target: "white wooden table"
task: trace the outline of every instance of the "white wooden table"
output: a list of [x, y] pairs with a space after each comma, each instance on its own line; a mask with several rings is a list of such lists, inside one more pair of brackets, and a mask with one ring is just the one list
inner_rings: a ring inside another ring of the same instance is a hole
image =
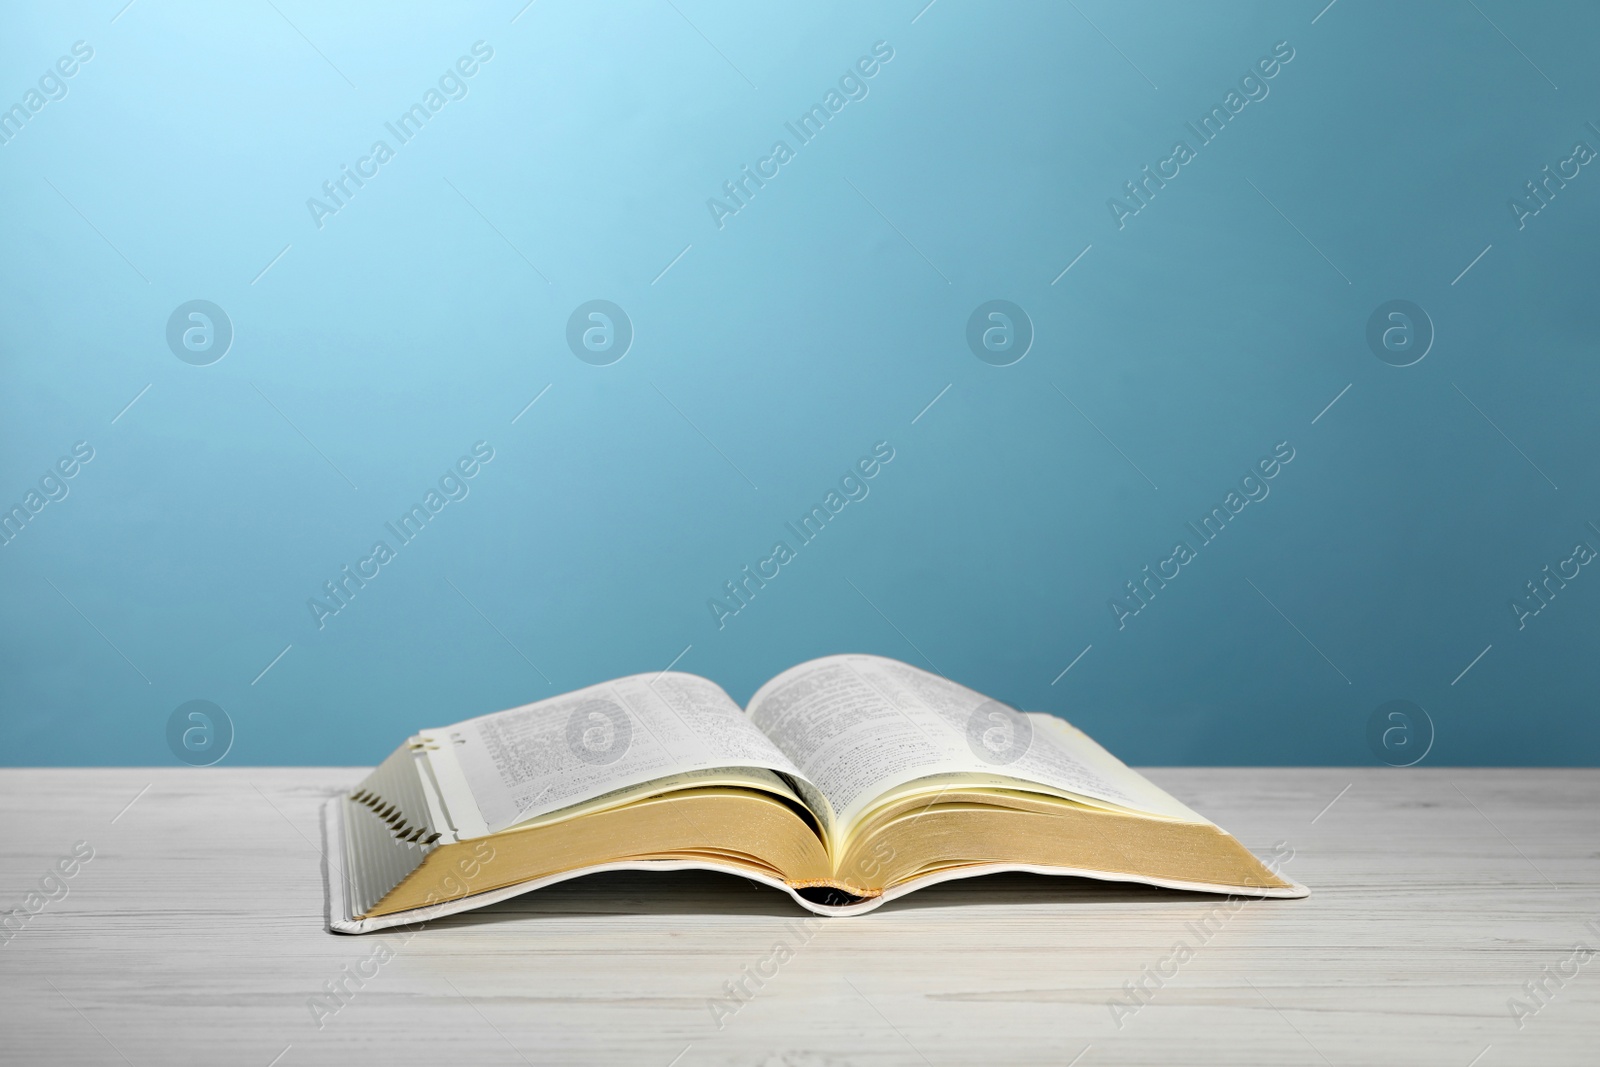
[[[1600, 770], [1163, 769], [1149, 776], [1262, 852], [1282, 840], [1296, 851], [1285, 871], [1314, 889], [1310, 900], [1242, 902], [1143, 888], [1010, 875], [932, 888], [862, 918], [812, 921], [778, 893], [712, 874], [612, 875], [577, 881], [422, 928], [353, 938], [325, 933], [319, 805], [365, 772], [357, 769], [0, 770], [6, 830], [0, 848], [0, 908], [18, 907], [79, 840], [95, 853], [0, 949], [0, 1061], [30, 1064], [528, 1064], [606, 1062], [632, 1065], [1121, 1064], [1318, 1065], [1427, 1064], [1448, 1067], [1600, 1063], [1600, 958], [1574, 959], [1579, 941], [1600, 949]], [[770, 958], [781, 940], [794, 955], [732, 1012], [724, 986]], [[309, 1005], [340, 979], [348, 993], [335, 1012]], [[1543, 978], [1549, 995], [1531, 999], [1523, 984]], [[1148, 993], [1132, 1001], [1124, 984], [1142, 980]], [[1526, 1003], [1520, 1028], [1507, 1002]]]

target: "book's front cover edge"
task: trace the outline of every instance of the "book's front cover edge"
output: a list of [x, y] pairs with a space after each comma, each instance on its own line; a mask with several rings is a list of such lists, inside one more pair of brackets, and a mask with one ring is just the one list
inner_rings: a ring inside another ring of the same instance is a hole
[[326, 895], [325, 928], [332, 932], [353, 932], [342, 929], [351, 922], [344, 865], [347, 861], [343, 836], [343, 793], [329, 799], [322, 808], [323, 854], [323, 870]]
[[1204, 883], [1078, 868], [1006, 863], [993, 863], [948, 870], [918, 878], [888, 890], [882, 896], [855, 904], [839, 907], [805, 904], [812, 910], [824, 915], [837, 916], [861, 914], [915, 891], [940, 883], [1004, 873], [1029, 873], [1054, 877], [1071, 876], [1106, 882], [1131, 883], [1218, 896], [1230, 896], [1269, 899], [1301, 899], [1311, 895], [1309, 887], [1279, 875], [1288, 885], [1281, 887], [1266, 887]]

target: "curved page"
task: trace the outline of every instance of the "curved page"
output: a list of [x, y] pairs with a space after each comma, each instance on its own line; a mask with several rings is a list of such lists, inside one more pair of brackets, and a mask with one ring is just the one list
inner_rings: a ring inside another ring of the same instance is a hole
[[802, 772], [744, 714], [715, 683], [690, 674], [666, 673], [627, 677], [513, 709], [480, 717], [422, 734], [439, 746], [430, 759], [452, 762], [467, 785], [489, 833], [622, 789], [688, 772], [735, 767], [763, 768], [803, 780]]
[[1078, 732], [1017, 713], [964, 686], [894, 660], [851, 653], [823, 658], [794, 667], [765, 684], [749, 702], [749, 717], [799, 767], [827, 800], [839, 821], [847, 825], [900, 786], [932, 776], [977, 774], [984, 780], [1011, 779], [1112, 806], [1187, 821], [1206, 821]]

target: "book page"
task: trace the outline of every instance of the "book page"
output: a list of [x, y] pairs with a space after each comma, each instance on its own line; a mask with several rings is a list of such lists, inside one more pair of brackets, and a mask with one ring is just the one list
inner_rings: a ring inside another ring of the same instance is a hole
[[841, 823], [849, 824], [890, 789], [928, 776], [958, 774], [1015, 779], [1116, 806], [1182, 817], [1167, 802], [1189, 815], [1188, 810], [1098, 747], [1076, 752], [1075, 731], [1034, 728], [1034, 717], [1020, 714], [966, 687], [898, 661], [867, 655], [839, 655], [812, 661], [788, 670], [762, 687], [748, 705], [749, 716], [804, 773], [829, 802]]
[[667, 673], [631, 676], [424, 733], [440, 742], [440, 757], [453, 758], [471, 792], [489, 833], [608, 794], [660, 779], [716, 768], [759, 768], [802, 779], [802, 772], [754, 725], [720, 687], [693, 674]]

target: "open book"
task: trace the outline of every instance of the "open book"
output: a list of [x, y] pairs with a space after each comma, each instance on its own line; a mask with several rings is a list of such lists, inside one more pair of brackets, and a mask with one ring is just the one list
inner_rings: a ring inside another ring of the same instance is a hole
[[1132, 770], [1059, 717], [1017, 712], [956, 683], [897, 661], [869, 655], [836, 655], [798, 665], [764, 684], [744, 711], [712, 681], [680, 672], [632, 676], [413, 736], [350, 793], [333, 799], [326, 810], [331, 928], [357, 934], [470, 909], [556, 882], [599, 871], [696, 868], [737, 874], [788, 892], [801, 906], [824, 915], [852, 915], [934, 882], [1004, 871], [1052, 873], [1262, 897], [1302, 897], [1308, 890], [1275, 874], [1232, 837]]

